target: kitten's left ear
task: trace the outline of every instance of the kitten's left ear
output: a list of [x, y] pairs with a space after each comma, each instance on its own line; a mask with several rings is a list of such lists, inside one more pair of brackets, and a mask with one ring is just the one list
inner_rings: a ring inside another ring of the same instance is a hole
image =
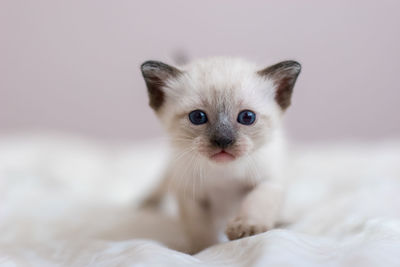
[[262, 76], [271, 79], [275, 83], [276, 89], [275, 99], [281, 108], [285, 110], [290, 106], [291, 102], [291, 97], [295, 83], [299, 74], [301, 70], [301, 64], [295, 61], [283, 61], [259, 71], [257, 73]]
[[147, 86], [149, 98], [149, 103], [152, 108], [157, 111], [162, 105], [164, 101], [165, 95], [163, 88], [166, 84], [166, 80], [178, 77], [182, 72], [176, 68], [161, 62], [157, 61], [145, 61], [141, 66], [142, 74]]

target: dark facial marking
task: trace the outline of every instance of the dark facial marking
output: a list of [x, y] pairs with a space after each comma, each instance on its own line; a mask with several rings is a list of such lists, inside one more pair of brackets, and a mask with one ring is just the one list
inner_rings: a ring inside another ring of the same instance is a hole
[[232, 137], [222, 136], [213, 136], [211, 140], [210, 140], [212, 144], [219, 148], [224, 149], [228, 147], [233, 144], [234, 139]]
[[205, 210], [210, 210], [211, 206], [211, 203], [209, 199], [208, 198], [204, 198], [199, 200], [200, 207], [201, 207]]
[[141, 71], [147, 86], [149, 98], [150, 102], [149, 103], [152, 108], [157, 111], [162, 105], [164, 101], [164, 93], [162, 90], [162, 86], [164, 86], [167, 79], [176, 77], [180, 75], [181, 71], [173, 67], [158, 61], [145, 61], [141, 66]]
[[210, 143], [214, 146], [224, 149], [234, 144], [236, 140], [236, 130], [235, 130], [233, 125], [229, 122], [228, 117], [229, 116], [223, 113], [219, 113], [217, 120], [210, 126], [209, 133], [210, 139]]
[[259, 75], [271, 78], [275, 83], [277, 87], [276, 92], [275, 99], [282, 109], [282, 110], [286, 110], [290, 106], [291, 102], [291, 97], [293, 90], [295, 84], [298, 76], [301, 70], [301, 66], [298, 62], [294, 61], [284, 61], [266, 68], [258, 72]]

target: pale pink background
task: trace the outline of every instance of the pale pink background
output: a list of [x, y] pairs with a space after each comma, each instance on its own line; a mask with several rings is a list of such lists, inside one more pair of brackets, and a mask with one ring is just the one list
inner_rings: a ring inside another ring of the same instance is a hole
[[400, 137], [399, 101], [400, 97], [400, 1], [214, 1], [69, 1], [39, 0], [33, 1], [1, 0], [0, 8], [0, 133], [57, 130], [116, 140], [126, 140], [159, 136], [162, 132], [147, 102], [145, 87], [139, 72], [139, 64], [146, 59], [157, 59], [171, 62], [171, 56], [178, 50], [183, 49], [193, 58], [217, 55], [241, 56], [265, 65], [286, 59], [295, 59], [303, 63], [303, 71], [295, 89], [293, 105], [287, 114], [288, 131], [294, 140], [302, 141], [348, 139], [371, 140]]

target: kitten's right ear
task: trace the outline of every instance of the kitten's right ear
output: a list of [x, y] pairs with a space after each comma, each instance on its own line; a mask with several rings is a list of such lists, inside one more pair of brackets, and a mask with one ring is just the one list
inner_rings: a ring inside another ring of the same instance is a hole
[[275, 98], [276, 102], [278, 103], [282, 110], [286, 110], [290, 106], [291, 102], [291, 97], [293, 90], [293, 88], [296, 82], [297, 78], [301, 71], [301, 64], [295, 61], [290, 60], [288, 61], [284, 61], [271, 66], [264, 69], [258, 72], [258, 74], [264, 77], [271, 79], [274, 83], [276, 87]]
[[169, 79], [178, 77], [182, 72], [176, 68], [158, 61], [145, 61], [141, 66], [141, 71], [147, 86], [149, 98], [150, 102], [149, 103], [152, 108], [157, 111], [162, 105], [164, 101], [164, 92], [162, 87], [166, 85], [166, 81]]

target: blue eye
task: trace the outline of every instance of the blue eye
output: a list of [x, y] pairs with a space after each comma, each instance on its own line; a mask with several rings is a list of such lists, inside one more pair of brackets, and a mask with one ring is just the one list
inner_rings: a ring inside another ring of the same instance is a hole
[[208, 120], [206, 115], [205, 112], [204, 112], [200, 110], [195, 110], [189, 113], [189, 118], [192, 123], [196, 125], [198, 125], [206, 123]]
[[253, 112], [249, 110], [242, 110], [238, 115], [237, 121], [242, 124], [246, 125], [250, 125], [253, 124], [256, 118], [256, 114]]

